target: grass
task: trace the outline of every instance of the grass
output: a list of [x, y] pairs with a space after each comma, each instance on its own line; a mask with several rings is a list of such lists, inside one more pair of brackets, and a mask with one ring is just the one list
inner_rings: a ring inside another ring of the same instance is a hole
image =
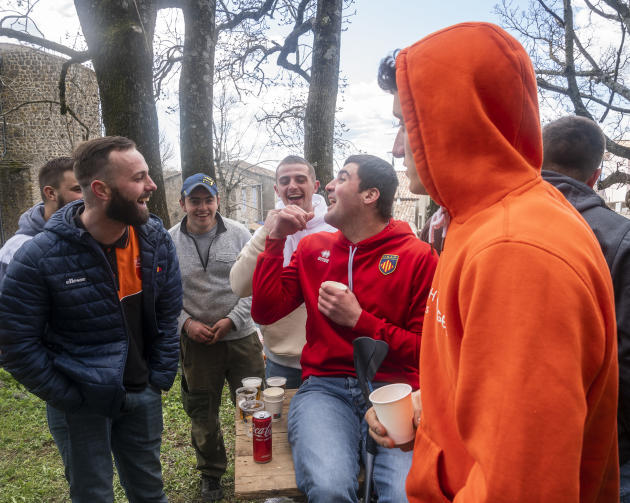
[[[13, 503], [70, 502], [69, 493], [60, 456], [48, 429], [44, 402], [28, 392], [5, 371], [0, 369], [0, 503]], [[199, 475], [195, 468], [195, 453], [190, 444], [190, 421], [181, 406], [179, 376], [171, 390], [163, 396], [164, 429], [161, 456], [165, 490], [170, 503], [181, 503], [196, 502], [199, 494]], [[226, 503], [246, 503], [234, 498], [234, 409], [229, 398], [227, 385], [223, 393], [223, 402], [220, 415], [228, 459], [228, 466], [223, 482]], [[120, 483], [115, 479], [115, 503], [127, 501]]]

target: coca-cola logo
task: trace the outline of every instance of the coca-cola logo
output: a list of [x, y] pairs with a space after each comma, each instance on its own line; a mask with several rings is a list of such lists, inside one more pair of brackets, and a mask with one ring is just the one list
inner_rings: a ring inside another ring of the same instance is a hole
[[271, 437], [272, 433], [271, 424], [261, 427], [253, 427], [253, 432], [254, 436], [266, 438]]

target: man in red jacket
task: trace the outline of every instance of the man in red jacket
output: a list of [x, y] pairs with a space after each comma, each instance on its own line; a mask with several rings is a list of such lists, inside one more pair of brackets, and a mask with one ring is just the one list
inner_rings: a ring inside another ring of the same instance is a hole
[[[280, 319], [304, 302], [307, 310], [306, 341], [301, 360], [304, 381], [291, 403], [288, 424], [298, 487], [306, 494], [310, 502], [355, 502], [358, 487], [359, 457], [368, 430], [362, 419], [367, 407], [360, 390], [354, 369], [352, 341], [361, 335], [387, 341], [390, 350], [374, 380], [375, 387], [392, 382], [405, 382], [417, 389], [420, 340], [426, 303], [437, 260], [428, 245], [418, 240], [407, 223], [392, 219], [392, 206], [398, 182], [393, 166], [375, 156], [357, 155], [349, 158], [334, 180], [327, 185], [330, 204], [325, 220], [341, 232], [317, 233], [302, 238], [288, 267], [282, 268], [285, 237], [305, 228], [307, 222], [313, 215], [291, 204], [278, 213], [266, 243], [265, 251], [259, 255], [253, 281], [252, 317], [259, 323], [268, 324]], [[404, 482], [412, 460], [409, 453], [379, 448], [375, 459], [374, 480], [380, 503], [405, 501]], [[348, 286], [342, 289], [321, 284], [329, 279]]]

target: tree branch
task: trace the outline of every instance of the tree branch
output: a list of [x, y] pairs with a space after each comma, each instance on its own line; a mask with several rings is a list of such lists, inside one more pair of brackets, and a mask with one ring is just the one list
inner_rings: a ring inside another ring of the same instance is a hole
[[173, 8], [181, 8], [181, 4], [183, 2], [180, 0], [156, 0], [156, 5], [158, 10], [162, 9]]
[[546, 5], [542, 0], [538, 0], [538, 2], [543, 8], [561, 27], [565, 26], [563, 19], [561, 18]]
[[[216, 27], [217, 32], [233, 29], [246, 19], [250, 19], [255, 21], [259, 20], [270, 11], [275, 4], [276, 0], [265, 0], [263, 4], [257, 9], [246, 9], [233, 16], [224, 23], [221, 24]], [[225, 14], [229, 16], [231, 14], [226, 10]]]
[[[615, 112], [624, 113], [630, 113], [630, 108], [625, 108], [607, 104], [607, 102], [596, 97], [585, 93], [579, 93], [580, 97], [596, 103], [605, 107], [609, 108]], [[541, 78], [537, 78], [537, 83], [539, 87], [549, 91], [555, 92], [570, 97], [570, 93], [568, 89], [558, 86], [552, 84], [546, 81]]]
[[69, 68], [72, 64], [81, 63], [85, 62], [88, 58], [87, 53], [85, 59], [71, 59], [64, 61], [61, 68], [59, 80], [58, 85], [59, 90], [60, 106], [60, 113], [64, 116], [69, 109], [66, 102], [66, 79]]
[[584, 1], [591, 11], [595, 12], [597, 14], [601, 17], [609, 20], [613, 20], [615, 21], [619, 20], [620, 16], [616, 15], [609, 14], [599, 9], [593, 4], [588, 0], [584, 0]]
[[617, 170], [606, 177], [602, 180], [599, 180], [597, 184], [597, 190], [603, 190], [617, 184], [630, 184], [630, 173], [622, 172]]
[[68, 56], [73, 59], [84, 61], [88, 61], [91, 57], [89, 51], [77, 51], [61, 44], [48, 40], [44, 38], [35, 36], [19, 31], [7, 28], [0, 28], [0, 36], [4, 36], [42, 47]]
[[[5, 117], [18, 110], [28, 105], [35, 104], [50, 104], [61, 105], [60, 101], [52, 100], [34, 100], [24, 102], [3, 113], [1, 117]], [[85, 140], [89, 139], [90, 133], [90, 129], [84, 122], [80, 120], [76, 114], [71, 108], [66, 105], [66, 110], [77, 122], [85, 131], [83, 138]]]

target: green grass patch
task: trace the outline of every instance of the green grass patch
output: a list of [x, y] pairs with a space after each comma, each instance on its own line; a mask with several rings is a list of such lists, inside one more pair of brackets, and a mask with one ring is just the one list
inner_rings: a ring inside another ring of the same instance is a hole
[[[42, 503], [70, 502], [69, 493], [60, 456], [48, 429], [44, 402], [27, 391], [0, 367], [0, 503]], [[181, 405], [180, 396], [180, 380], [179, 375], [169, 393], [163, 394], [164, 429], [161, 456], [165, 490], [170, 503], [186, 503], [198, 501], [200, 478], [195, 466], [196, 462], [194, 451], [190, 444], [190, 422]], [[224, 439], [228, 456], [228, 468], [223, 480], [226, 503], [246, 503], [234, 498], [234, 409], [229, 397], [229, 388], [225, 386], [220, 414]], [[115, 502], [127, 502], [122, 488], [116, 478], [115, 483]]]

